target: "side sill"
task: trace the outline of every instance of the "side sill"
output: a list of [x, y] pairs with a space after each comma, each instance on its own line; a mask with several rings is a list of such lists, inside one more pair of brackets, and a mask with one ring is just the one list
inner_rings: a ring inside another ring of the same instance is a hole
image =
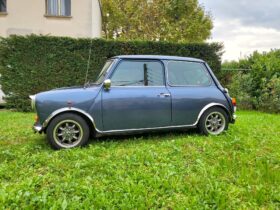
[[96, 129], [97, 132], [102, 135], [108, 135], [119, 134], [123, 134], [140, 133], [150, 131], [170, 130], [171, 130], [193, 128], [197, 127], [195, 126], [197, 125], [184, 125], [182, 126], [171, 126], [163, 127], [151, 128], [135, 129], [117, 130], [105, 131], [101, 131]]

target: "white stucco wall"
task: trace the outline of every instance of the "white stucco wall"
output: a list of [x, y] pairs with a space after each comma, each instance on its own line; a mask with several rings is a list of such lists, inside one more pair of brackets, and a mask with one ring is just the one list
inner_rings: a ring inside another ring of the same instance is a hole
[[0, 36], [6, 37], [12, 34], [25, 35], [32, 34], [37, 34], [59, 36], [67, 36], [77, 38], [86, 37], [90, 37], [94, 38], [101, 37], [101, 15], [100, 6], [98, 0], [71, 0], [71, 17], [46, 17], [45, 14], [46, 9], [45, 0], [7, 0], [7, 14], [0, 14]]

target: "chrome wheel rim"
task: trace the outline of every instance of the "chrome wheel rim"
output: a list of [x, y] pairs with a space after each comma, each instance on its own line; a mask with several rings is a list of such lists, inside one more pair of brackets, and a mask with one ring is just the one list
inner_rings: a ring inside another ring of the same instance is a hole
[[83, 130], [79, 123], [73, 120], [66, 120], [59, 122], [55, 127], [53, 132], [53, 136], [56, 143], [60, 146], [64, 148], [71, 148], [76, 146], [81, 142], [83, 135]]
[[212, 112], [206, 117], [205, 126], [208, 133], [213, 135], [217, 135], [223, 132], [225, 128], [226, 121], [224, 115], [222, 113], [218, 112]]

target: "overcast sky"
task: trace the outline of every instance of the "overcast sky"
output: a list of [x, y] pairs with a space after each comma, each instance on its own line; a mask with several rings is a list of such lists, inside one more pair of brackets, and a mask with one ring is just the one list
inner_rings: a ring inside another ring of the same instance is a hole
[[261, 52], [276, 48], [280, 48], [280, 0], [199, 0], [200, 4], [204, 5], [205, 9], [211, 13], [214, 19], [214, 27], [210, 41], [214, 41], [223, 42], [225, 47], [225, 52], [222, 60], [237, 60], [241, 57], [251, 54], [253, 51], [257, 50]]

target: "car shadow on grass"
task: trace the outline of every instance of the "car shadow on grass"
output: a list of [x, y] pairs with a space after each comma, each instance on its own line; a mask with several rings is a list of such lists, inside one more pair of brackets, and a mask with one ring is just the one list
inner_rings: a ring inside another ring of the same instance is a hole
[[183, 136], [187, 136], [185, 135], [192, 136], [199, 135], [197, 129], [183, 129], [185, 130], [180, 129], [182, 130], [162, 131], [155, 131], [142, 133], [126, 134], [116, 135], [112, 135], [95, 138], [91, 138], [89, 144], [90, 145], [97, 143], [116, 142], [120, 142], [118, 143], [129, 141], [134, 141], [136, 142], [140, 140], [143, 141], [162, 141], [171, 140], [178, 137]]
[[[180, 137], [192, 136], [194, 137], [198, 135], [199, 135], [197, 129], [187, 129], [181, 130], [183, 129], [179, 130], [159, 131], [154, 131], [142, 133], [127, 134], [115, 135], [111, 135], [99, 137], [91, 137], [88, 144], [85, 148], [85, 149], [89, 147], [87, 146], [92, 146], [100, 144], [104, 144], [108, 146], [112, 143], [117, 143], [121, 144], [130, 143], [137, 144], [144, 141], [145, 142], [151, 142], [151, 143], [155, 142], [171, 141]], [[38, 145], [38, 148], [32, 148], [34, 149], [45, 150], [49, 151], [50, 149], [50, 145], [48, 144], [46, 135], [45, 135], [35, 139]]]

